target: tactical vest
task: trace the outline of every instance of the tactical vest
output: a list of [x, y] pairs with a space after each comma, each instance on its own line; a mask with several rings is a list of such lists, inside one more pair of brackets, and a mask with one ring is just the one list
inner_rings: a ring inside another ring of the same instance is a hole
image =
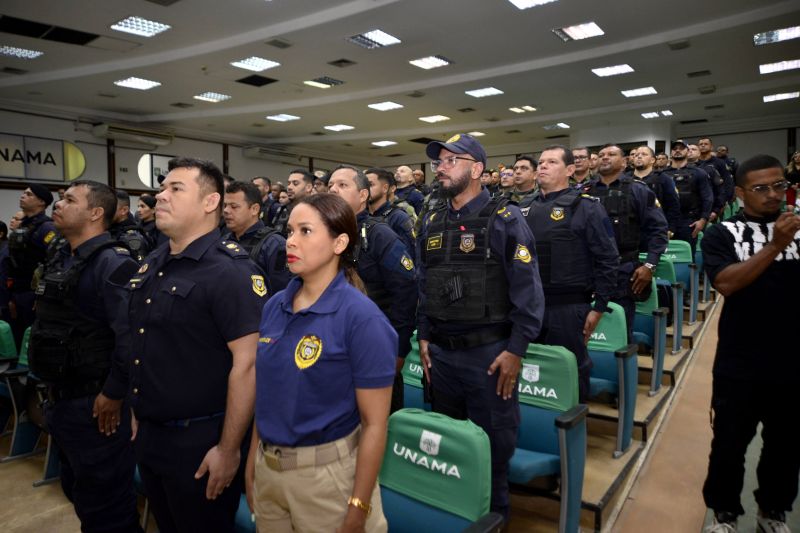
[[710, 179], [712, 185], [715, 189], [719, 189], [723, 184], [724, 180], [717, 169], [714, 165], [711, 160], [706, 161], [698, 160], [696, 164], [697, 167], [705, 171], [708, 175]]
[[8, 263], [8, 278], [13, 280], [12, 291], [19, 292], [30, 291], [34, 272], [40, 263], [44, 262], [46, 255], [46, 250], [35, 246], [32, 241], [34, 235], [41, 225], [50, 220], [46, 217], [40, 217], [36, 222], [12, 231], [9, 236], [8, 241], [9, 256]]
[[440, 207], [428, 217], [426, 242], [421, 243], [421, 259], [426, 269], [424, 314], [437, 321], [455, 321], [461, 324], [472, 324], [483, 326], [507, 322], [511, 307], [508, 295], [508, 287], [502, 259], [491, 250], [489, 239], [490, 229], [498, 210], [506, 205], [506, 199], [493, 199], [478, 213], [474, 213], [458, 220], [448, 220], [447, 206]]
[[668, 175], [672, 177], [678, 193], [681, 213], [684, 217], [694, 220], [700, 217], [700, 196], [699, 191], [693, 181], [694, 172], [685, 166], [685, 168], [668, 170]]
[[641, 224], [635, 207], [632, 193], [633, 179], [628, 176], [619, 177], [620, 188], [598, 187], [597, 182], [593, 182], [582, 191], [598, 198], [605, 209], [614, 229], [616, 243], [619, 251], [621, 264], [638, 260], [641, 231]]
[[577, 205], [582, 201], [580, 191], [573, 189], [552, 201], [532, 202], [526, 219], [536, 239], [536, 248], [539, 265], [539, 271], [545, 294], [588, 294], [591, 290], [591, 277], [587, 274], [592, 272], [592, 263], [588, 248], [581, 238], [572, 229], [573, 219]]
[[287, 227], [289, 215], [289, 211], [288, 204], [279, 208], [272, 222], [272, 227], [279, 233], [284, 236], [288, 235], [287, 234]]
[[[277, 229], [268, 227], [263, 227], [250, 235], [242, 238], [238, 242], [248, 253], [251, 260], [255, 263], [260, 266], [258, 259], [267, 239], [271, 236], [280, 234]], [[286, 251], [284, 246], [276, 255], [272, 266], [272, 270], [281, 270], [285, 269], [286, 261]]]
[[57, 253], [47, 263], [36, 290], [37, 298], [36, 302], [37, 316], [32, 328], [29, 347], [29, 362], [32, 373], [45, 382], [59, 386], [75, 388], [92, 383], [98, 383], [98, 390], [85, 392], [99, 392], [111, 366], [111, 354], [115, 346], [115, 336], [111, 327], [84, 314], [77, 305], [77, 289], [82, 271], [100, 251], [120, 245], [112, 240], [98, 245], [73, 263], [68, 269], [62, 270]]
[[126, 226], [115, 224], [109, 230], [112, 238], [122, 243], [130, 250], [132, 258], [142, 265], [145, 257], [149, 253], [147, 240], [144, 236], [135, 226]]
[[[366, 219], [359, 224], [359, 237], [354, 248], [353, 253], [354, 260], [357, 266], [359, 265], [359, 260], [361, 256], [369, 251], [371, 234], [373, 230], [378, 224], [382, 224], [386, 225], [382, 220], [368, 215]], [[362, 278], [367, 292], [367, 296], [384, 312], [390, 308], [392, 303], [392, 297], [382, 280], [368, 280]]]

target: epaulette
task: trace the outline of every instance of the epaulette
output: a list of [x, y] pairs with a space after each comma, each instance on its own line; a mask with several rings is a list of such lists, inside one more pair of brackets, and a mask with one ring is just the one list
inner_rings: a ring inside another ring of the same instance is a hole
[[509, 205], [505, 205], [499, 208], [496, 212], [497, 217], [506, 222], [511, 222], [509, 221], [515, 220], [512, 213], [508, 208], [510, 206], [515, 204], [512, 203], [507, 204]]
[[590, 201], [599, 202], [600, 200], [598, 197], [594, 196], [584, 193], [583, 193], [579, 195], [581, 196], [580, 197]]
[[645, 182], [637, 177], [635, 177], [631, 179], [633, 180], [633, 181], [641, 184], [646, 186], [647, 185], [646, 182]]
[[119, 246], [117, 246], [113, 247], [113, 249], [118, 255], [122, 255], [129, 256], [131, 255], [129, 250], [127, 248]]
[[241, 257], [248, 257], [247, 251], [238, 243], [226, 240], [222, 240], [219, 244], [220, 248], [231, 256], [236, 258]]

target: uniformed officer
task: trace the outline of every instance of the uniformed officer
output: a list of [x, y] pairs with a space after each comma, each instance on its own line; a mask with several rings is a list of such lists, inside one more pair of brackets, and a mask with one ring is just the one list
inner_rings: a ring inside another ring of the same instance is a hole
[[261, 207], [258, 190], [252, 183], [234, 182], [226, 187], [223, 208], [223, 216], [227, 229], [224, 239], [239, 243], [248, 253], [250, 257], [261, 269], [265, 275], [269, 296], [285, 288], [291, 276], [286, 264], [286, 239], [273, 228], [266, 227], [259, 218]]
[[510, 197], [510, 200], [520, 206], [523, 216], [532, 200], [532, 196], [536, 189], [536, 174], [537, 164], [535, 160], [532, 156], [519, 156], [513, 166], [515, 188]]
[[733, 176], [726, 164], [723, 160], [713, 155], [713, 151], [714, 147], [712, 141], [709, 137], [703, 137], [698, 140], [699, 157], [696, 165], [707, 173], [711, 179], [712, 188], [715, 192], [712, 211], [710, 215], [709, 222], [713, 222], [722, 216], [722, 212], [725, 206], [734, 199], [734, 188], [735, 188]]
[[575, 171], [573, 175], [570, 179], [570, 186], [580, 188], [586, 184], [594, 177], [590, 169], [590, 150], [586, 147], [576, 147], [571, 149], [575, 163]]
[[168, 240], [157, 228], [155, 220], [155, 211], [156, 201], [155, 197], [148, 193], [143, 193], [139, 198], [137, 204], [137, 219], [138, 217], [141, 233], [148, 239], [148, 247], [151, 251]]
[[644, 145], [637, 148], [634, 154], [634, 170], [630, 176], [643, 182], [654, 192], [667, 221], [670, 235], [674, 234], [680, 221], [680, 205], [677, 190], [672, 179], [658, 171], [654, 170], [655, 159], [653, 150], [648, 146]]
[[406, 202], [412, 206], [416, 215], [420, 214], [423, 205], [424, 197], [420, 191], [415, 187], [415, 181], [412, 169], [404, 164], [396, 168], [395, 177], [397, 185], [395, 194], [398, 199]]
[[688, 146], [683, 140], [676, 140], [671, 145], [672, 157], [671, 166], [664, 170], [663, 174], [669, 177], [674, 181], [679, 197], [681, 214], [680, 221], [672, 238], [689, 242], [694, 253], [698, 233], [702, 231], [709, 219], [713, 204], [713, 195], [708, 174], [700, 168], [687, 164]]
[[36, 293], [37, 316], [31, 331], [29, 358], [31, 371], [49, 386], [45, 412], [47, 427], [60, 452], [62, 487], [80, 519], [82, 532], [140, 531], [134, 482], [135, 459], [131, 443], [130, 409], [127, 403], [130, 336], [127, 321], [128, 293], [124, 286], [139, 267], [126, 248], [120, 247], [107, 231], [115, 214], [117, 201], [113, 190], [104, 184], [92, 181], [77, 181], [72, 184], [55, 206], [53, 220], [66, 241], [58, 249], [52, 250], [39, 278]]
[[427, 196], [431, 191], [431, 187], [425, 183], [425, 175], [424, 171], [420, 169], [412, 170], [412, 175], [414, 179], [414, 183], [416, 188], [423, 196]]
[[168, 173], [157, 196], [157, 226], [170, 240], [152, 252], [128, 285], [131, 292], [130, 317], [132, 341], [131, 403], [139, 425], [134, 444], [140, 472], [160, 532], [195, 531], [232, 532], [242, 489], [241, 477], [236, 475], [240, 464], [240, 446], [252, 419], [254, 398], [254, 364], [260, 313], [267, 293], [265, 278], [238, 243], [222, 240], [218, 227], [223, 195], [223, 180], [221, 172], [212, 162], [183, 158], [170, 160]]
[[392, 412], [403, 407], [403, 384], [401, 372], [405, 359], [411, 348], [410, 339], [415, 327], [417, 298], [416, 272], [413, 260], [399, 236], [385, 223], [369, 215], [367, 208], [369, 200], [369, 182], [363, 173], [351, 166], [340, 166], [331, 173], [329, 184], [330, 193], [338, 195], [348, 203], [356, 215], [360, 238], [355, 251], [355, 259], [359, 275], [365, 284], [368, 296], [384, 313], [397, 333], [398, 340], [396, 376], [392, 396]]
[[277, 197], [273, 197], [271, 193], [272, 184], [270, 179], [268, 177], [259, 176], [251, 178], [251, 183], [256, 186], [259, 192], [261, 200], [260, 202], [261, 208], [259, 215], [259, 219], [263, 222], [267, 223], [271, 220], [272, 205], [277, 202]]
[[33, 182], [21, 194], [19, 204], [24, 215], [18, 227], [9, 234], [9, 254], [7, 260], [7, 283], [10, 293], [9, 311], [14, 320], [12, 325], [14, 336], [18, 346], [20, 346], [24, 332], [35, 320], [34, 303], [35, 298], [32, 286], [32, 282], [35, 269], [44, 260], [48, 246], [56, 236], [56, 230], [50, 218], [44, 213], [53, 200], [52, 193], [43, 185]]
[[613, 228], [605, 210], [597, 198], [584, 194], [570, 185], [570, 178], [575, 172], [574, 153], [564, 146], [554, 145], [543, 150], [538, 163], [537, 180], [539, 187], [526, 218], [536, 240], [539, 269], [545, 297], [545, 314], [539, 343], [564, 346], [575, 354], [578, 362], [580, 402], [587, 401], [589, 394], [589, 381], [592, 364], [587, 348], [587, 342], [616, 292], [619, 256], [614, 238]]
[[[652, 278], [662, 253], [666, 250], [668, 238], [667, 222], [662, 211], [656, 204], [655, 194], [643, 183], [623, 174], [626, 163], [622, 148], [614, 144], [606, 144], [599, 152], [598, 177], [582, 189], [585, 193], [598, 197], [605, 208], [614, 228], [615, 239], [620, 257], [620, 263], [616, 296], [611, 300], [622, 306], [625, 311], [629, 342], [632, 337], [633, 320], [635, 312], [635, 301], [646, 297], [651, 289]], [[644, 265], [639, 260], [639, 251], [647, 253]]]
[[380, 168], [371, 168], [364, 172], [370, 184], [369, 193], [369, 211], [371, 216], [384, 220], [401, 239], [406, 247], [410, 257], [414, 259], [415, 249], [414, 221], [405, 210], [390, 203], [388, 199], [391, 188], [395, 186], [394, 176], [389, 172]]
[[492, 510], [507, 516], [509, 503], [507, 476], [509, 461], [515, 449], [520, 418], [516, 380], [529, 343], [539, 336], [544, 309], [543, 292], [535, 260], [533, 236], [518, 209], [501, 198], [490, 199], [488, 191], [481, 189], [479, 179], [486, 162], [485, 150], [474, 137], [460, 133], [443, 142], [428, 143], [426, 151], [447, 203], [425, 215], [417, 242], [419, 266], [420, 305], [418, 336], [425, 377], [431, 385], [433, 410], [455, 418], [468, 418], [484, 429], [490, 438], [492, 457]]
[[143, 234], [130, 212], [130, 199], [128, 193], [122, 190], [116, 190], [115, 194], [117, 199], [116, 211], [109, 231], [112, 237], [129, 249], [132, 258], [141, 265], [150, 250], [149, 241]]
[[302, 169], [295, 169], [289, 175], [287, 182], [287, 193], [289, 200], [289, 204], [285, 206], [279, 206], [270, 222], [271, 227], [277, 230], [281, 235], [286, 236], [286, 224], [293, 206], [302, 198], [313, 193], [313, 189], [314, 175], [309, 172]]

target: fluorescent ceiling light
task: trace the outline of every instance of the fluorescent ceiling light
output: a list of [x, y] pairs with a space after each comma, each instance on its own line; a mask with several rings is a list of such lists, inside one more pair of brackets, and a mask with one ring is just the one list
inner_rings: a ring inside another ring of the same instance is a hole
[[419, 117], [419, 120], [430, 123], [434, 123], [442, 121], [450, 120], [450, 118], [446, 116], [440, 115], [432, 115], [434, 116]]
[[437, 68], [449, 65], [453, 63], [452, 61], [442, 56], [438, 55], [434, 55], [413, 60], [409, 61], [409, 63], [420, 68], [428, 70], [429, 69]]
[[543, 129], [547, 130], [562, 129], [568, 129], [571, 127], [567, 124], [562, 122], [559, 123], [550, 125], [543, 126]]
[[151, 37], [167, 30], [172, 27], [169, 25], [135, 16], [130, 16], [110, 26], [111, 29], [118, 31], [145, 37]]
[[800, 97], [800, 92], [793, 92], [789, 93], [783, 93], [768, 95], [763, 96], [763, 102], [766, 103], [776, 101], [791, 99]]
[[552, 30], [557, 36], [566, 42], [572, 40], [579, 40], [604, 35], [604, 31], [594, 22], [589, 22], [582, 24], [560, 28], [556, 28]]
[[790, 60], [767, 64], [763, 64], [759, 66], [760, 74], [767, 74], [771, 73], [797, 69], [800, 68], [800, 60]]
[[118, 86], [135, 89], [142, 90], [148, 90], [161, 85], [161, 83], [136, 77], [131, 77], [126, 79], [115, 81], [114, 84]]
[[526, 105], [522, 106], [522, 108], [523, 110], [531, 112], [537, 111], [537, 108], [529, 105]]
[[43, 52], [10, 46], [5, 45], [0, 47], [0, 55], [19, 58], [22, 59], [34, 59], [43, 55]]
[[377, 103], [367, 105], [369, 108], [380, 111], [385, 111], [403, 108], [405, 106], [389, 101]]
[[626, 97], [635, 97], [654, 94], [658, 94], [655, 88], [651, 86], [652, 87], [646, 87], [628, 90], [620, 91]]
[[275, 67], [280, 66], [280, 63], [255, 56], [254, 56], [236, 61], [230, 63], [232, 66], [256, 72], [260, 72]]
[[343, 124], [335, 124], [337, 125], [332, 125], [324, 126], [324, 130], [325, 129], [338, 132], [341, 131], [350, 130], [354, 129], [354, 127], [349, 125]]
[[634, 69], [627, 64], [622, 64], [613, 66], [591, 69], [594, 74], [600, 77], [605, 77], [619, 75], [627, 73], [634, 72]]
[[519, 107], [510, 107], [509, 110], [515, 113], [524, 113], [525, 111], [525, 110]]
[[753, 38], [754, 40], [754, 45], [758, 46], [788, 40], [795, 39], [800, 37], [800, 26], [794, 26], [796, 27], [791, 27], [754, 34]]
[[646, 119], [650, 119], [657, 118], [660, 116], [658, 112], [645, 112], [647, 113], [642, 113], [641, 116]]
[[336, 85], [340, 85], [344, 83], [343, 81], [335, 79], [326, 76], [315, 78], [316, 79], [304, 81], [304, 84], [314, 87], [325, 89], [329, 88]]
[[232, 96], [214, 92], [205, 92], [192, 97], [195, 99], [208, 102], [216, 103], [227, 100], [231, 99]]
[[478, 137], [485, 136], [485, 133], [478, 131], [471, 131], [473, 132], [468, 132], [468, 134], [474, 137]]
[[299, 120], [301, 117], [288, 114], [279, 114], [277, 115], [266, 116], [266, 119], [281, 122], [286, 122], [295, 120]]
[[666, 117], [669, 116], [673, 116], [673, 112], [670, 110], [662, 110], [661, 113], [661, 115]]
[[490, 96], [504, 94], [503, 91], [493, 87], [488, 87], [484, 88], [465, 91], [465, 94], [472, 96], [476, 98], [480, 98]]
[[381, 30], [377, 29], [371, 31], [349, 37], [347, 40], [362, 47], [369, 49], [379, 48], [401, 43], [401, 40]]
[[541, 5], [554, 2], [557, 0], [508, 0], [519, 9], [522, 10]]
[[385, 140], [383, 141], [377, 141], [370, 143], [373, 145], [379, 147], [386, 147], [390, 146], [395, 145], [398, 143], [394, 141]]

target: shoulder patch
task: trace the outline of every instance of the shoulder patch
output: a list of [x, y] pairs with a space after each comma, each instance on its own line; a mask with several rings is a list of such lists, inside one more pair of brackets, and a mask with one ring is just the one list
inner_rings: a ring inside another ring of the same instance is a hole
[[585, 194], [581, 194], [580, 197], [591, 201], [598, 202], [600, 201], [599, 198], [588, 194], [583, 193]]
[[412, 260], [406, 255], [405, 254], [401, 257], [400, 261], [402, 265], [406, 270], [410, 271], [414, 268], [414, 264]]
[[253, 292], [260, 297], [267, 295], [267, 290], [264, 278], [262, 275], [251, 275], [252, 287]]
[[130, 256], [130, 252], [127, 248], [121, 247], [114, 247], [113, 249], [120, 255]]
[[225, 252], [229, 255], [233, 257], [247, 257], [249, 256], [245, 249], [237, 243], [225, 240], [224, 240], [219, 243], [219, 248]]
[[515, 251], [513, 259], [520, 261], [524, 263], [530, 263], [532, 258], [531, 254], [526, 245], [518, 244]]
[[45, 244], [49, 244], [54, 238], [56, 234], [56, 232], [51, 230], [43, 237], [43, 241]]

